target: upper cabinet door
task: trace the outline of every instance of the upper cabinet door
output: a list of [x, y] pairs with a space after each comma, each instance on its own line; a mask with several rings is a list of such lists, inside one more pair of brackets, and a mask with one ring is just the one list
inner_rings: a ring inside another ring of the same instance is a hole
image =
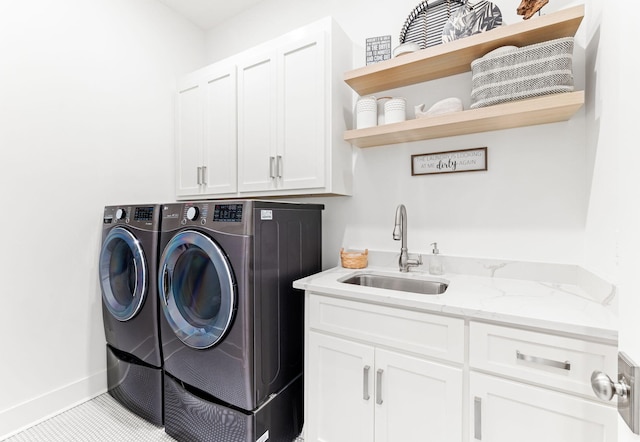
[[202, 88], [204, 92], [205, 109], [204, 116], [204, 135], [202, 183], [204, 193], [217, 195], [222, 194], [233, 193], [237, 192], [237, 166], [236, 103], [237, 81], [235, 64], [216, 64], [204, 72]]
[[238, 191], [245, 192], [269, 190], [275, 187], [276, 161], [275, 145], [276, 141], [276, 93], [275, 89], [276, 61], [274, 52], [249, 56], [238, 64]]
[[198, 173], [202, 163], [203, 128], [202, 89], [196, 75], [191, 75], [184, 78], [178, 85], [178, 90], [176, 112], [176, 169], [176, 192], [177, 196], [186, 195], [197, 195], [200, 191], [200, 178]]
[[328, 115], [328, 101], [331, 97], [328, 92], [329, 74], [326, 46], [327, 35], [323, 32], [319, 32], [283, 46], [278, 52], [278, 73], [277, 77], [278, 105], [277, 177], [279, 189], [297, 189], [321, 187], [325, 186], [326, 146]]

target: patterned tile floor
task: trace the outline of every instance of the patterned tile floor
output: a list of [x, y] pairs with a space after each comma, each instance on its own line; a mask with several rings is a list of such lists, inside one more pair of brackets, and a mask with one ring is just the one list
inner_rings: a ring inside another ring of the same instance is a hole
[[[129, 411], [112, 398], [108, 393], [99, 396], [4, 440], [4, 442], [140, 442], [175, 441], [172, 437], [166, 434], [163, 429], [148, 422]], [[293, 442], [304, 442], [302, 438], [298, 438]]]

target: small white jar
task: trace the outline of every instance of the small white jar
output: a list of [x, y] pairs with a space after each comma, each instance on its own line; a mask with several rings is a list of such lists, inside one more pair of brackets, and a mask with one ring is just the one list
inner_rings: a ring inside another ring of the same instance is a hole
[[404, 98], [400, 97], [395, 97], [385, 102], [384, 107], [384, 116], [385, 124], [401, 122], [406, 120], [406, 102]]
[[362, 97], [357, 101], [356, 108], [356, 128], [360, 129], [377, 126], [377, 102], [376, 97], [372, 96], [367, 97]]

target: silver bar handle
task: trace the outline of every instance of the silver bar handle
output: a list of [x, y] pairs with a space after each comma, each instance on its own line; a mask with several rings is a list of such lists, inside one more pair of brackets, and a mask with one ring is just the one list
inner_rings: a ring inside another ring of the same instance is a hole
[[197, 167], [197, 183], [198, 185], [202, 184], [202, 167]]
[[277, 176], [278, 178], [282, 178], [283, 172], [283, 159], [281, 155], [278, 155], [277, 158]]
[[376, 404], [380, 405], [383, 403], [382, 394], [382, 377], [383, 371], [382, 369], [378, 369], [376, 375]]
[[526, 355], [516, 350], [516, 355], [517, 359], [536, 364], [548, 366], [565, 370], [570, 371], [571, 367], [570, 361], [557, 361], [539, 357], [534, 356]]
[[482, 440], [482, 426], [481, 421], [482, 403], [482, 399], [478, 397], [474, 397], [474, 439], [478, 440]]
[[371, 366], [367, 365], [363, 367], [363, 399], [368, 401], [370, 398], [368, 385], [369, 381], [369, 373], [370, 367]]
[[274, 179], [276, 177], [275, 174], [275, 157], [271, 156], [269, 158], [269, 175], [271, 179]]
[[202, 184], [207, 185], [207, 166], [202, 166]]

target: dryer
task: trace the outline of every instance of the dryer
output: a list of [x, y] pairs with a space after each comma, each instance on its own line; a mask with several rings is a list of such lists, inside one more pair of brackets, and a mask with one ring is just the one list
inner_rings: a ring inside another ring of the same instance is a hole
[[163, 400], [162, 359], [158, 319], [157, 272], [158, 244], [160, 228], [160, 204], [105, 206], [102, 227], [102, 241], [99, 259], [99, 275], [102, 297], [102, 306], [107, 358], [107, 377], [109, 393], [117, 400], [136, 414], [159, 426], [163, 424]]
[[304, 326], [304, 296], [291, 286], [294, 280], [321, 271], [321, 213], [324, 205], [242, 200], [176, 203], [163, 205], [158, 274], [158, 291], [161, 308], [160, 318], [165, 378], [165, 432], [179, 440], [242, 442], [262, 440], [291, 442], [301, 431], [303, 421], [302, 404], [302, 385]]

